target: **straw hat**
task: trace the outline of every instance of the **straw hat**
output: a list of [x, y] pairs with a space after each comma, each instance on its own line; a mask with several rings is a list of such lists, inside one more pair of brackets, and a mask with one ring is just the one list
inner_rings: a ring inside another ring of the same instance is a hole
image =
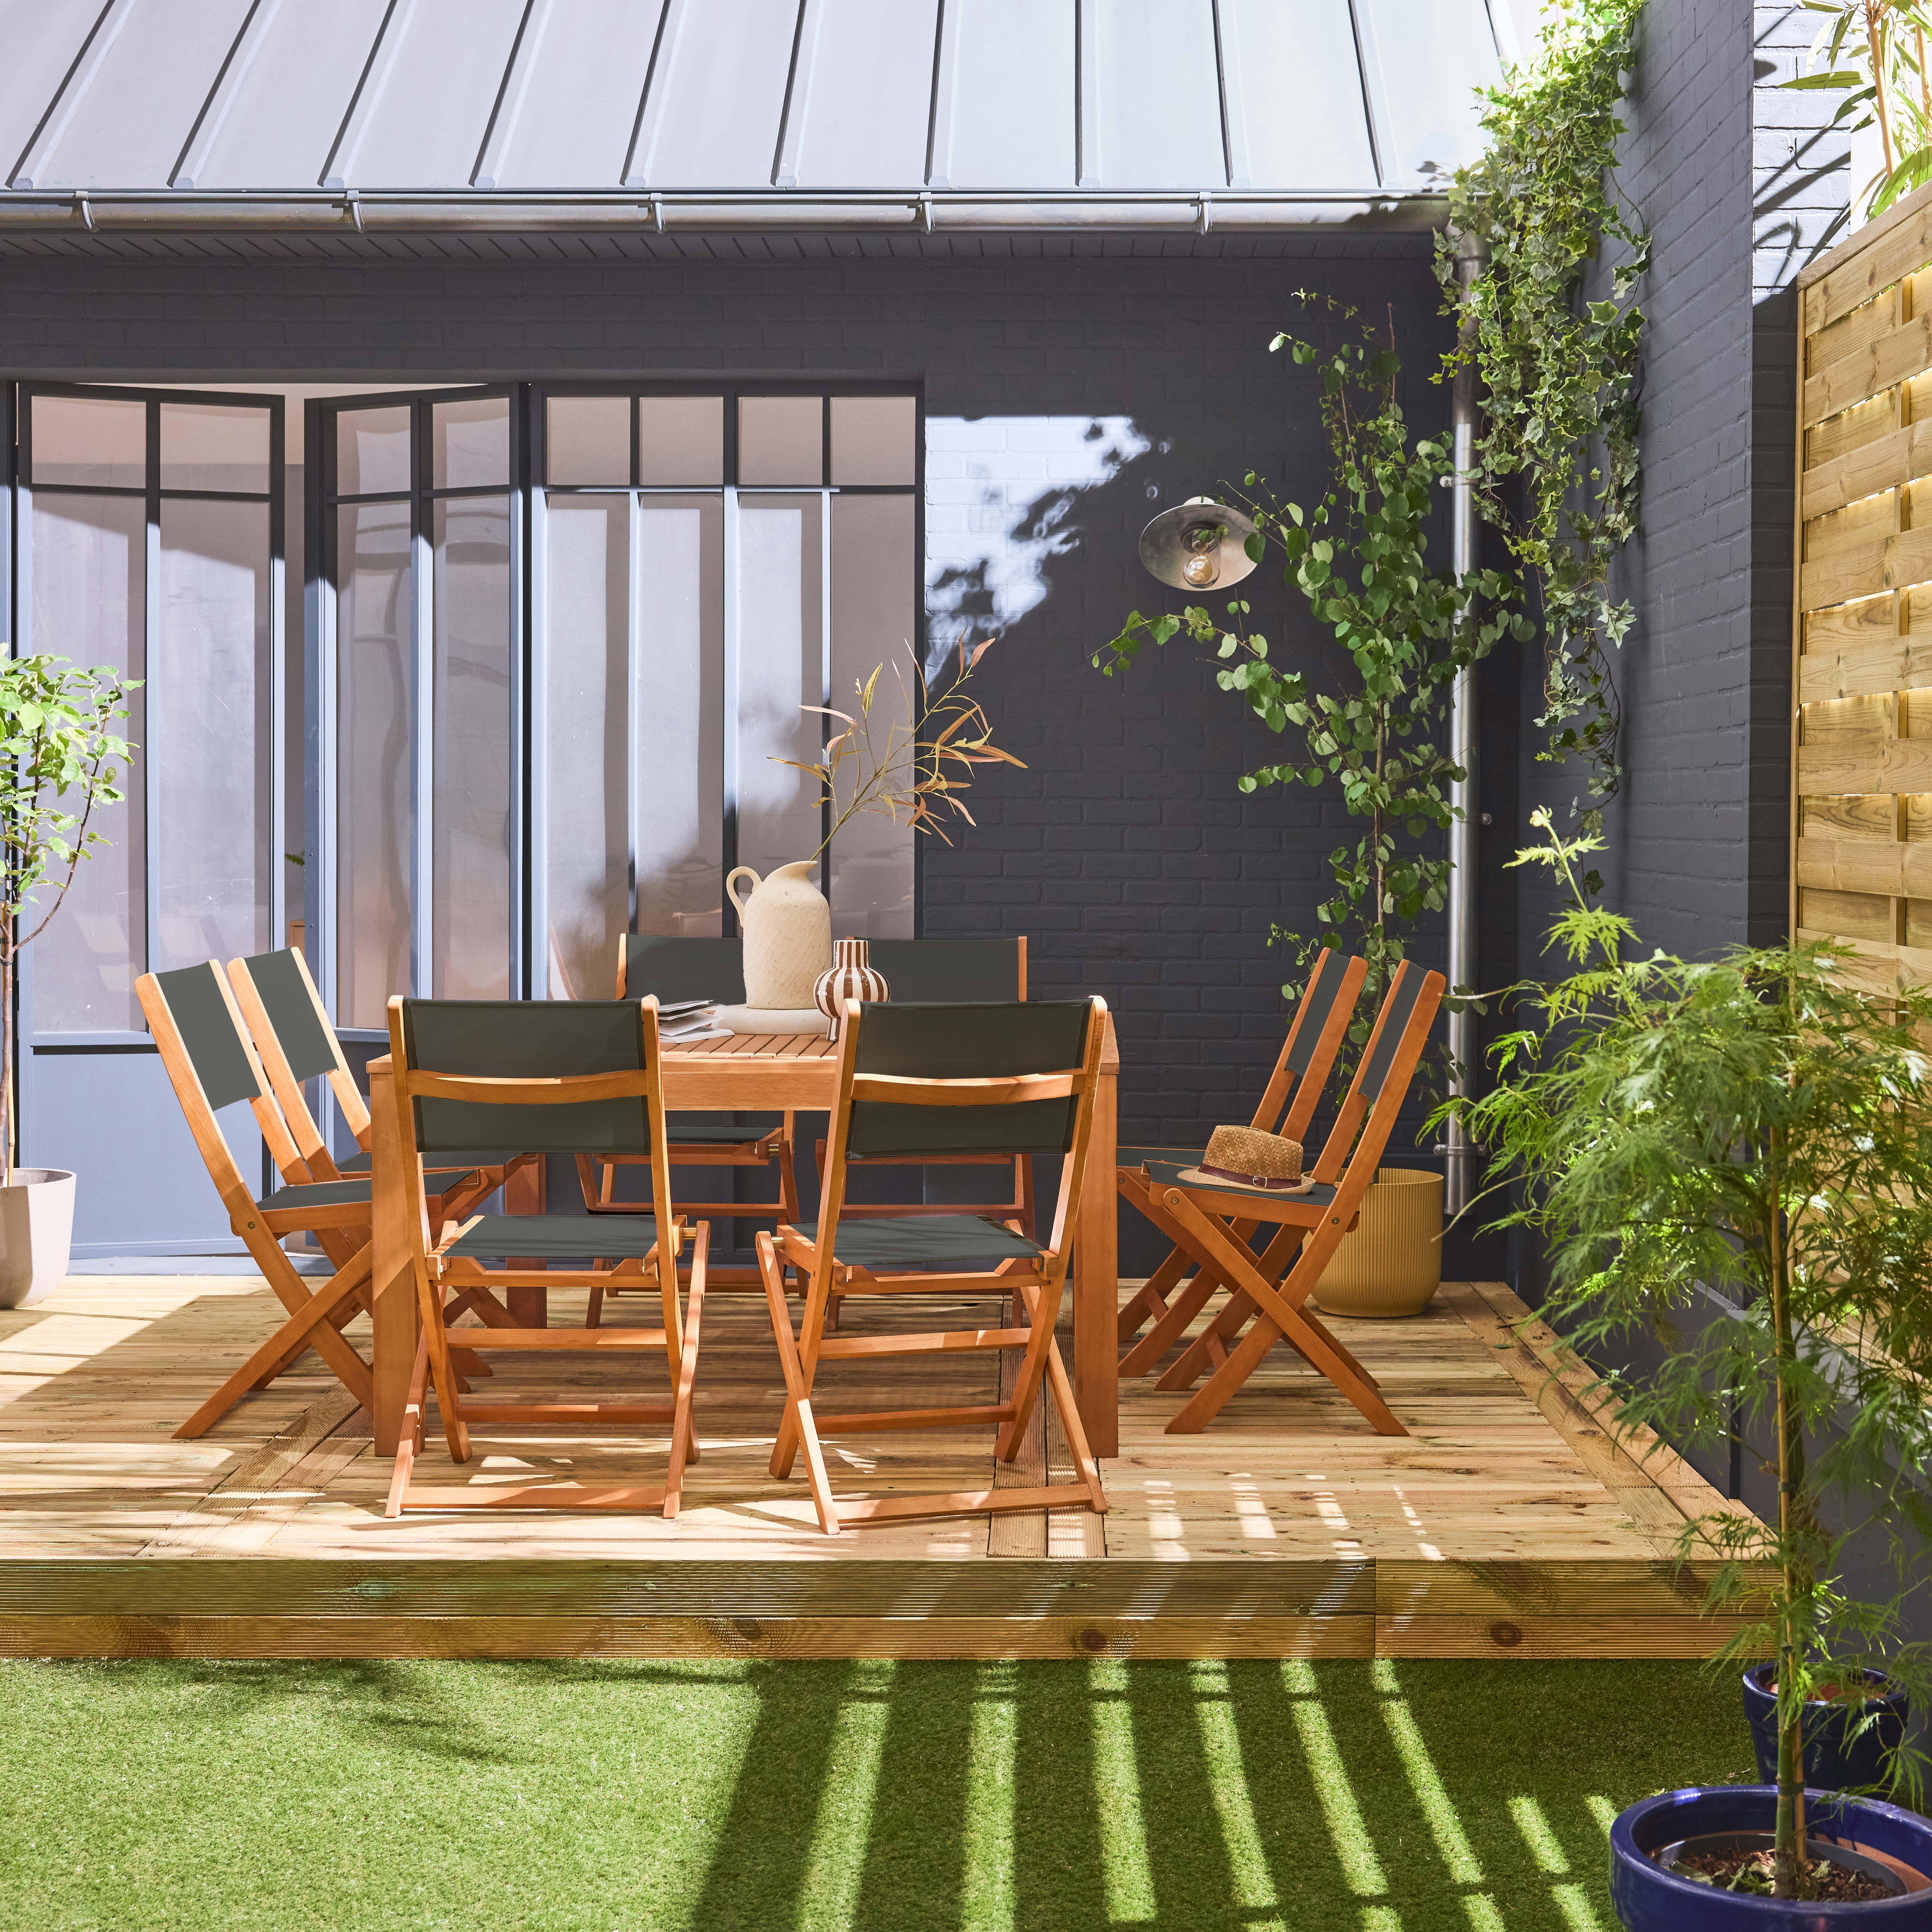
[[1177, 1178], [1204, 1183], [1229, 1183], [1272, 1192], [1304, 1192], [1312, 1183], [1303, 1178], [1303, 1145], [1295, 1140], [1246, 1127], [1225, 1125], [1215, 1128], [1198, 1167], [1182, 1171]]

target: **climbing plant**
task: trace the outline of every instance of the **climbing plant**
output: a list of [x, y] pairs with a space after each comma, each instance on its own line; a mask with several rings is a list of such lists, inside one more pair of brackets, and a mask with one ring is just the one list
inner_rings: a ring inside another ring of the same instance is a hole
[[1292, 736], [1293, 752], [1238, 780], [1245, 793], [1277, 784], [1338, 783], [1348, 812], [1367, 822], [1361, 838], [1330, 854], [1334, 890], [1316, 909], [1315, 933], [1275, 932], [1304, 969], [1322, 946], [1343, 944], [1362, 953], [1370, 968], [1354, 1037], [1365, 1040], [1377, 1003], [1374, 996], [1405, 954], [1407, 928], [1445, 902], [1450, 868], [1437, 836], [1452, 822], [1447, 787], [1461, 774], [1442, 743], [1454, 678], [1510, 632], [1528, 628], [1510, 605], [1513, 586], [1502, 574], [1485, 569], [1460, 578], [1429, 563], [1424, 530], [1438, 497], [1450, 481], [1450, 452], [1439, 440], [1411, 440], [1395, 388], [1400, 364], [1393, 340], [1378, 341], [1351, 308], [1303, 291], [1294, 299], [1342, 324], [1342, 340], [1329, 346], [1284, 333], [1270, 345], [1318, 374], [1321, 418], [1334, 468], [1328, 492], [1312, 506], [1280, 500], [1251, 472], [1234, 500], [1257, 526], [1246, 547], [1258, 563], [1274, 544], [1312, 613], [1346, 651], [1353, 676], [1333, 679], [1277, 665], [1244, 598], [1228, 602], [1225, 621], [1202, 605], [1152, 617], [1136, 611], [1093, 660], [1109, 676], [1131, 666], [1144, 644], [1162, 645], [1180, 633], [1219, 659], [1218, 684], [1239, 694], [1270, 730]]
[[[1543, 760], [1580, 762], [1585, 790], [1572, 806], [1586, 833], [1595, 834], [1621, 778], [1619, 700], [1611, 656], [1630, 627], [1632, 607], [1610, 593], [1611, 563], [1639, 526], [1638, 398], [1643, 316], [1632, 295], [1649, 259], [1642, 216], [1618, 186], [1615, 150], [1640, 0], [1551, 0], [1536, 56], [1484, 95], [1484, 154], [1454, 176], [1448, 230], [1438, 238], [1437, 272], [1462, 331], [1442, 374], [1472, 364], [1485, 392], [1472, 467], [1479, 514], [1502, 533], [1540, 620], [1544, 640]], [[1483, 254], [1472, 286], [1459, 284], [1455, 258], [1459, 238], [1478, 244]], [[1590, 298], [1585, 286], [1594, 266], [1604, 292]]]

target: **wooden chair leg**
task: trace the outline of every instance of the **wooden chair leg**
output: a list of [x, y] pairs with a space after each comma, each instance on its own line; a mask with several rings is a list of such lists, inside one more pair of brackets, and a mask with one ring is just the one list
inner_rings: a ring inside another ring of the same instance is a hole
[[1046, 1356], [1052, 1352], [1060, 1293], [1060, 1284], [1056, 1283], [1046, 1293], [1023, 1284], [1019, 1292], [1024, 1295], [1030, 1335], [1015, 1378], [1012, 1412], [996, 1439], [996, 1456], [1000, 1461], [1012, 1462], [1022, 1444], [1045, 1370]]
[[1046, 1358], [1046, 1371], [1051, 1398], [1060, 1417], [1064, 1432], [1078, 1474], [1088, 1490], [1091, 1508], [1097, 1514], [1103, 1514], [1108, 1508], [1096, 1460], [1093, 1456], [1072, 1387], [1056, 1343], [1050, 1342]]
[[[674, 1520], [680, 1507], [682, 1478], [687, 1462], [697, 1460], [693, 1400], [708, 1260], [710, 1222], [700, 1224], [694, 1247], [682, 1328], [680, 1355], [676, 1370], [670, 1454], [662, 1514], [664, 1520]], [[676, 1291], [676, 1270], [674, 1262], [668, 1268], [674, 1294]]]
[[[1173, 1249], [1154, 1272], [1121, 1309], [1118, 1318], [1117, 1339], [1121, 1344], [1132, 1342], [1150, 1316], [1156, 1319], [1167, 1311], [1166, 1298], [1196, 1264], [1179, 1247]], [[1124, 1360], [1122, 1372], [1130, 1372]]]
[[792, 1458], [786, 1454], [782, 1469], [778, 1466], [787, 1432], [804, 1448], [809, 1481], [820, 1526], [828, 1536], [841, 1533], [838, 1509], [832, 1495], [810, 1404], [803, 1370], [799, 1357], [775, 1246], [770, 1236], [761, 1232], [756, 1238], [758, 1257], [787, 1390], [786, 1411], [781, 1426], [781, 1442], [773, 1452], [772, 1472], [775, 1475], [788, 1474]]
[[412, 1475], [414, 1460], [422, 1442], [429, 1362], [429, 1335], [426, 1329], [419, 1339], [406, 1396], [403, 1424], [392, 1471], [392, 1478], [385, 1508], [385, 1516], [392, 1520], [400, 1516]]
[[318, 1324], [326, 1323], [336, 1308], [356, 1293], [369, 1274], [369, 1251], [364, 1247], [356, 1258], [302, 1308], [292, 1316], [174, 1432], [176, 1439], [191, 1439], [202, 1436], [243, 1396], [271, 1379], [280, 1370], [268, 1365], [290, 1364], [308, 1349], [310, 1334]]

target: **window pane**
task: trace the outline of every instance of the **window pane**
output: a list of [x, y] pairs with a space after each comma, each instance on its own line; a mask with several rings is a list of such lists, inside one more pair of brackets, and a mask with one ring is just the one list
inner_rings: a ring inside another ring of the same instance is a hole
[[433, 505], [434, 630], [434, 840], [431, 932], [433, 997], [503, 998], [511, 993], [510, 808], [513, 749], [511, 726], [512, 633], [510, 580], [511, 508], [507, 497], [448, 500]]
[[832, 482], [841, 484], [912, 484], [916, 480], [916, 404], [914, 398], [907, 397], [836, 397], [831, 399]]
[[547, 399], [545, 463], [548, 481], [554, 484], [624, 486], [630, 482], [630, 401], [628, 398], [552, 396]]
[[[80, 864], [64, 901], [32, 950], [32, 1027], [36, 1032], [145, 1030], [133, 986], [146, 960], [144, 813], [139, 796], [143, 767], [137, 750], [133, 771], [121, 776], [126, 802], [96, 808], [89, 826], [110, 842]], [[37, 494], [31, 520], [32, 600], [25, 644], [28, 650], [56, 652], [82, 665], [107, 664], [134, 677], [145, 675], [140, 639], [144, 622], [145, 509], [140, 499], [85, 498]], [[134, 692], [122, 734], [137, 744], [147, 736], [141, 691]]]
[[[883, 750], [895, 728], [903, 744], [916, 699], [914, 508], [910, 496], [836, 497], [832, 502], [832, 705], [856, 712], [856, 691], [882, 664], [871, 719], [873, 742]], [[835, 936], [912, 938], [914, 838], [909, 825], [868, 812], [848, 820], [832, 848], [830, 893]]]
[[723, 730], [722, 503], [717, 497], [644, 497], [640, 500], [636, 585], [639, 625], [636, 719], [638, 824], [636, 930], [642, 933], [717, 936], [722, 930]]
[[799, 708], [824, 701], [820, 617], [821, 546], [820, 497], [748, 499], [740, 505], [738, 565], [740, 690], [737, 720], [738, 860], [765, 875], [776, 866], [810, 857], [821, 838], [818, 787], [807, 775], [772, 760], [777, 758], [816, 763], [821, 746], [821, 718]]
[[723, 400], [722, 397], [645, 397], [640, 398], [640, 482], [645, 485], [694, 487], [722, 485], [723, 479]]
[[344, 1026], [385, 1028], [388, 996], [411, 991], [410, 911], [412, 826], [409, 656], [410, 642], [410, 539], [407, 504], [348, 506], [338, 512], [337, 898], [337, 1018]]
[[410, 488], [410, 409], [405, 405], [383, 408], [343, 412], [337, 418], [337, 494], [346, 496], [406, 491]]
[[507, 486], [510, 480], [509, 404], [506, 398], [490, 398], [434, 404], [432, 407], [432, 487], [439, 489], [490, 485]]
[[739, 404], [739, 482], [745, 485], [820, 485], [824, 480], [824, 399], [814, 397], [744, 398]]
[[160, 408], [160, 475], [161, 488], [268, 493], [269, 484], [271, 414], [266, 409], [164, 404]]
[[142, 488], [146, 483], [146, 404], [141, 401], [38, 395], [32, 398], [32, 482], [38, 485], [60, 482]]
[[157, 775], [158, 900], [150, 968], [157, 970], [267, 950], [272, 833], [268, 814], [270, 739], [268, 672], [269, 566], [268, 511], [266, 504], [169, 500], [161, 505], [159, 632], [151, 653], [150, 718]]
[[628, 496], [552, 496], [545, 508], [544, 638], [546, 791], [544, 872], [549, 929], [543, 938], [553, 998], [607, 998], [614, 986], [616, 935], [626, 928], [629, 910], [629, 838], [626, 800], [627, 637], [630, 500]]

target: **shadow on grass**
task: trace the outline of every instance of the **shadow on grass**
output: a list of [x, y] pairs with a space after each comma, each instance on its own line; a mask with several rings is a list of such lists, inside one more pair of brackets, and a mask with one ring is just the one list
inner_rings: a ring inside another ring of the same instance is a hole
[[[0, 1867], [32, 1871], [37, 1928], [298, 1926], [374, 1932], [418, 1924], [425, 1900], [482, 1924], [617, 1931], [1070, 1932], [1124, 1927], [1366, 1932], [1610, 1932], [1604, 1828], [1614, 1810], [1657, 1788], [1747, 1776], [1749, 1748], [1732, 1684], [1684, 1664], [1350, 1662], [1126, 1663], [184, 1663], [1, 1666], [19, 1736], [0, 1714], [0, 1748], [40, 1744], [32, 1787], [0, 1833]], [[113, 1873], [152, 1870], [151, 1916], [100, 1914], [127, 1898]], [[196, 1778], [214, 1743], [221, 1779]], [[339, 1874], [367, 1874], [350, 1904]]]

